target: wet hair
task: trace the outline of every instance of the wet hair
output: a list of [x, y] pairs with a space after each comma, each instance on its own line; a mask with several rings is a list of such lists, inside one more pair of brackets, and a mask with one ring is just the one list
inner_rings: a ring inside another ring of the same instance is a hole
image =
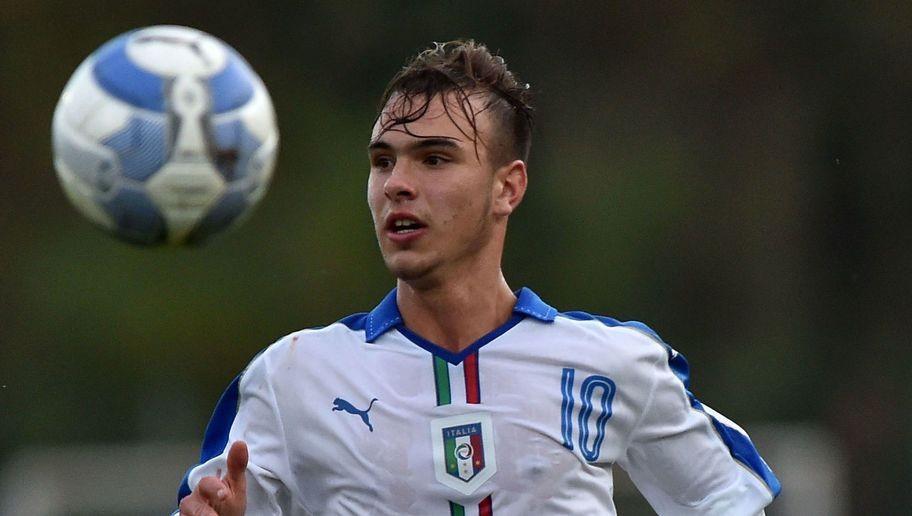
[[[416, 121], [425, 115], [432, 100], [440, 94], [447, 114], [453, 121], [452, 106], [446, 95], [454, 94], [462, 115], [469, 123], [472, 134], [468, 134], [457, 124], [463, 134], [474, 142], [476, 155], [478, 151], [477, 115], [486, 110], [495, 124], [494, 141], [482, 142], [488, 149], [492, 164], [498, 166], [515, 159], [527, 161], [530, 149], [533, 118], [530, 86], [520, 81], [516, 75], [508, 69], [503, 58], [490, 52], [485, 45], [477, 43], [470, 39], [438, 43], [419, 53], [391, 79], [384, 92], [379, 108], [381, 114], [382, 132]], [[469, 99], [478, 93], [487, 96], [481, 109], [476, 111]], [[384, 114], [383, 109], [395, 95], [395, 104]]]

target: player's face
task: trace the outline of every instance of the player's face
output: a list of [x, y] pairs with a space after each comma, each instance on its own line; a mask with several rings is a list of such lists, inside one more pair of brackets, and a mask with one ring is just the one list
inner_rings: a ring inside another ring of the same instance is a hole
[[[448, 95], [449, 115], [445, 109], [440, 95], [432, 100], [425, 115], [412, 123], [384, 128], [391, 115], [404, 115], [404, 109], [394, 96], [384, 109], [373, 128], [369, 150], [371, 164], [368, 185], [368, 199], [379, 244], [387, 267], [400, 279], [438, 281], [445, 278], [448, 271], [470, 273], [474, 267], [485, 267], [485, 260], [500, 259], [499, 251], [492, 253], [491, 248], [498, 245], [492, 238], [494, 181], [495, 171], [488, 158], [488, 150], [482, 142], [490, 141], [491, 120], [482, 108], [482, 98], [472, 98], [475, 109], [477, 136], [465, 118], [453, 95]], [[475, 145], [472, 136], [479, 138], [479, 145]]]

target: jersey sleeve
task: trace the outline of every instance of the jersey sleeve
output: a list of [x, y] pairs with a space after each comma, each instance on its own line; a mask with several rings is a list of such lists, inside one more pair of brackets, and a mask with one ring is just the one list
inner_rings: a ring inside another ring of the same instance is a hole
[[643, 412], [629, 437], [626, 453], [619, 462], [658, 514], [693, 515], [759, 515], [780, 491], [779, 481], [761, 457], [745, 432], [725, 417], [698, 401], [689, 391], [689, 372], [686, 359], [667, 346], [646, 372], [646, 377], [652, 379], [649, 396]]
[[249, 452], [247, 471], [247, 513], [252, 514], [289, 514], [290, 496], [285, 479], [289, 478], [284, 432], [273, 388], [269, 380], [267, 359], [262, 353], [229, 386], [220, 399], [206, 429], [201, 452], [200, 463], [189, 470], [179, 489], [178, 502], [185, 496], [189, 495], [203, 477], [223, 475], [226, 470], [227, 453], [232, 443], [241, 440], [246, 442]]

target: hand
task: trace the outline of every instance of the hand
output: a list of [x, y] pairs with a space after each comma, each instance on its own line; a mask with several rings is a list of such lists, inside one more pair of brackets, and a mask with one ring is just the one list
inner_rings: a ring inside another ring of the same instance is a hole
[[244, 516], [246, 508], [246, 478], [245, 473], [248, 460], [248, 450], [245, 442], [238, 441], [232, 444], [227, 457], [227, 473], [221, 478], [210, 476], [202, 478], [193, 492], [180, 501], [180, 516]]

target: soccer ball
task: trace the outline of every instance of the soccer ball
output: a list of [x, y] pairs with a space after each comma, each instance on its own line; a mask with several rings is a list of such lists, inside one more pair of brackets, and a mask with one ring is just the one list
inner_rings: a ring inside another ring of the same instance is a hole
[[272, 175], [277, 152], [278, 131], [271, 99], [260, 78], [234, 49], [207, 33], [181, 26], [155, 26], [124, 33], [102, 46], [79, 66], [64, 89], [54, 115], [52, 133], [55, 169], [67, 197], [90, 221], [129, 242], [145, 244], [197, 242], [240, 221], [264, 195]]

